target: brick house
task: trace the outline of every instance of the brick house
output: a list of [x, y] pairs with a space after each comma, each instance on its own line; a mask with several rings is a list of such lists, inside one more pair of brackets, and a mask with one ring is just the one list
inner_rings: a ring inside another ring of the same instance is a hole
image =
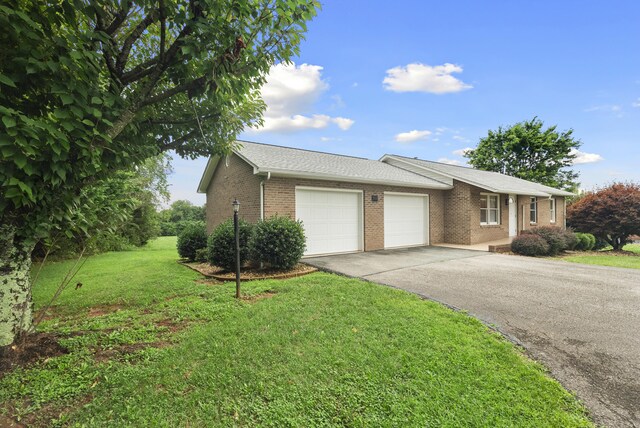
[[248, 142], [240, 142], [239, 147], [228, 157], [213, 156], [209, 160], [198, 187], [198, 192], [207, 194], [207, 225], [209, 232], [218, 224], [232, 216], [232, 201], [235, 197], [241, 202], [240, 216], [251, 223], [276, 214], [302, 220], [307, 238], [307, 255], [329, 254], [446, 243], [468, 245], [514, 237], [523, 230], [540, 225], [565, 225], [565, 197], [572, 193], [497, 173], [386, 154], [379, 160], [375, 160]]

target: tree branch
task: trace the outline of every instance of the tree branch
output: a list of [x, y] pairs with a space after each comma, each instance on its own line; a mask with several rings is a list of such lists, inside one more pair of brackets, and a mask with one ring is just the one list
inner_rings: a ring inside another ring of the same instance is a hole
[[121, 81], [125, 85], [132, 83], [150, 74], [154, 71], [153, 65], [158, 63], [160, 59], [159, 57], [156, 57], [139, 64], [129, 71], [122, 74]]
[[124, 40], [122, 48], [116, 60], [116, 69], [120, 75], [123, 73], [128, 58], [133, 45], [140, 37], [148, 27], [150, 25], [157, 19], [159, 15], [158, 10], [153, 10], [142, 20], [125, 40]]
[[172, 141], [170, 144], [164, 144], [162, 147], [163, 150], [170, 150], [180, 148], [181, 144], [190, 139], [194, 137], [199, 133], [199, 129], [194, 129], [181, 137]]
[[111, 36], [115, 33], [125, 20], [129, 12], [132, 5], [131, 1], [127, 1], [123, 6], [124, 6], [115, 16], [111, 23], [103, 31], [110, 36]]
[[[192, 123], [197, 122], [197, 117], [192, 117], [194, 118], [184, 119], [158, 118], [151, 118], [143, 121], [142, 124], [145, 125], [186, 125]], [[200, 120], [206, 120], [211, 119], [216, 117], [220, 117], [220, 113], [213, 113], [201, 117]]]
[[169, 98], [177, 94], [185, 92], [189, 92], [203, 87], [207, 81], [207, 76], [203, 76], [186, 83], [182, 84], [158, 94], [149, 97], [142, 101], [139, 107], [144, 107], [149, 105], [154, 104]]

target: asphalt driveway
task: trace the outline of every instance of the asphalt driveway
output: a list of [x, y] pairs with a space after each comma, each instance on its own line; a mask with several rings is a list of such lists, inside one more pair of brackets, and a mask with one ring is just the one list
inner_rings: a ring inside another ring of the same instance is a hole
[[494, 327], [526, 348], [533, 358], [545, 364], [563, 385], [574, 392], [588, 406], [596, 423], [612, 427], [640, 427], [640, 270], [581, 265], [566, 262], [436, 247], [428, 247], [311, 258], [304, 261], [320, 268], [403, 289], [466, 311]]

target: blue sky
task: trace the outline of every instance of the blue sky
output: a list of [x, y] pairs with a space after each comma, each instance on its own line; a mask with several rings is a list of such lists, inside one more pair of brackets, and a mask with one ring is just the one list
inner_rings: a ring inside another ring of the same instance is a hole
[[[583, 189], [620, 180], [640, 181], [640, 1], [462, 1], [440, 2], [406, 1], [383, 2], [334, 0], [323, 2], [323, 8], [310, 26], [295, 65], [274, 67], [263, 95], [268, 105], [264, 130], [246, 130], [239, 139], [377, 159], [387, 152], [464, 165], [461, 149], [474, 147], [487, 131], [538, 116], [547, 125], [558, 125], [559, 130], [574, 129], [574, 136], [583, 142], [575, 169], [579, 171]], [[174, 172], [170, 178], [172, 200], [187, 199], [199, 205], [206, 199], [195, 191], [207, 159], [188, 161], [174, 157]]]

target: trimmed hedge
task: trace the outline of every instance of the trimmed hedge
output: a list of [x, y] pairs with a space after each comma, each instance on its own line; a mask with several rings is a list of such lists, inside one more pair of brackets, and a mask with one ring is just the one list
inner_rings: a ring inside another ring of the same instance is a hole
[[287, 217], [274, 216], [266, 220], [258, 222], [254, 228], [254, 232], [251, 243], [251, 255], [252, 261], [266, 263], [271, 267], [277, 269], [291, 269], [298, 263], [304, 253], [306, 247], [304, 231], [301, 222], [293, 220]]
[[546, 240], [540, 235], [528, 233], [515, 236], [511, 244], [511, 249], [514, 253], [526, 256], [543, 256], [549, 254], [550, 247]]
[[178, 253], [182, 258], [186, 258], [190, 261], [195, 261], [197, 250], [207, 247], [207, 240], [206, 227], [204, 222], [194, 222], [187, 225], [183, 228], [178, 236], [177, 243], [177, 247]]
[[555, 226], [539, 226], [532, 229], [526, 230], [521, 233], [524, 235], [536, 235], [541, 237], [545, 240], [549, 247], [547, 255], [554, 256], [567, 249], [572, 248], [575, 244], [575, 238], [572, 236], [573, 232], [563, 230], [562, 228]]
[[[217, 226], [208, 238], [207, 242], [208, 254], [208, 261], [213, 265], [218, 266], [229, 271], [235, 271], [236, 265], [235, 239], [233, 219], [230, 219]], [[249, 255], [249, 244], [253, 231], [253, 226], [249, 223], [239, 218], [240, 265], [242, 266], [247, 260]]]
[[596, 244], [596, 240], [595, 236], [589, 233], [582, 233], [578, 232], [575, 234], [578, 242], [574, 249], [581, 251], [589, 251], [593, 249]]

